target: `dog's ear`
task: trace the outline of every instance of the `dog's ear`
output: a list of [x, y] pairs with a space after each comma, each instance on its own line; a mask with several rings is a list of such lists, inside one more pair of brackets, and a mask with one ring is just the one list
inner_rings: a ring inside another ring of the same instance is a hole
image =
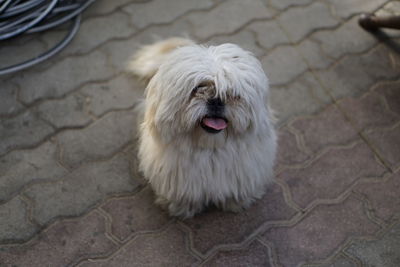
[[174, 134], [173, 136], [174, 130], [172, 126], [174, 122], [170, 121], [166, 121], [162, 120], [165, 118], [156, 118], [155, 116], [151, 116], [156, 112], [151, 108], [147, 110], [145, 117], [145, 119], [147, 114], [147, 119], [144, 120], [142, 127], [146, 127], [149, 131], [149, 132], [155, 140], [159, 140], [161, 144], [167, 144], [174, 140]]
[[155, 122], [155, 118], [157, 110], [156, 97], [154, 94], [153, 90], [152, 90], [148, 88], [150, 87], [146, 88], [146, 92], [145, 107], [144, 105], [145, 111], [143, 116], [143, 120], [142, 127], [149, 129], [151, 135], [155, 137], [155, 138], [159, 138], [159, 133], [156, 127]]
[[159, 140], [166, 144], [172, 141], [176, 129], [174, 129], [177, 118], [174, 114], [173, 107], [164, 102], [166, 101], [156, 92], [161, 89], [156, 87], [161, 85], [156, 83], [154, 79], [150, 81], [150, 82], [146, 89], [145, 110], [143, 123], [142, 127], [146, 127], [154, 138]]
[[167, 55], [177, 48], [194, 44], [194, 42], [188, 39], [176, 37], [160, 41], [153, 44], [144, 46], [139, 49], [133, 56], [130, 60], [127, 65], [127, 69], [147, 84], [150, 80], [155, 74], [160, 66], [164, 61]]

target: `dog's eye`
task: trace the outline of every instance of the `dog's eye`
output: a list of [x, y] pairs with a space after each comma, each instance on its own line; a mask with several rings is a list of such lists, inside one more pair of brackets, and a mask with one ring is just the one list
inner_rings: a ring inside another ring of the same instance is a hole
[[197, 86], [193, 88], [191, 92], [191, 99], [193, 97], [198, 93], [200, 88], [202, 87], [199, 86]]
[[198, 91], [200, 87], [201, 86], [197, 86], [192, 89], [192, 94], [196, 94]]
[[193, 88], [191, 93], [192, 95], [192, 96], [196, 94], [201, 92], [201, 91], [209, 86], [207, 83], [200, 83], [200, 84]]
[[201, 94], [203, 94], [201, 93], [205, 91], [203, 90], [205, 87], [201, 85], [197, 85], [199, 86], [194, 87], [191, 92], [190, 97], [190, 98], [194, 98], [197, 95]]

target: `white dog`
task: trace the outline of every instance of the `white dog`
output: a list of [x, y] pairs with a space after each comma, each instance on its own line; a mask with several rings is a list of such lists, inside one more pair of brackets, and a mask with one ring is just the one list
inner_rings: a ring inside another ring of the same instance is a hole
[[248, 207], [263, 195], [266, 186], [272, 179], [277, 140], [272, 121], [272, 114], [267, 104], [269, 91], [268, 80], [258, 60], [250, 53], [233, 44], [224, 44], [217, 46], [200, 46], [187, 39], [172, 38], [141, 48], [135, 55], [129, 66], [130, 70], [147, 82], [144, 116], [140, 129], [139, 157], [141, 170], [157, 195], [156, 202], [168, 210], [171, 215], [185, 218], [190, 217], [199, 212], [208, 205], [214, 205], [222, 209], [236, 212]]

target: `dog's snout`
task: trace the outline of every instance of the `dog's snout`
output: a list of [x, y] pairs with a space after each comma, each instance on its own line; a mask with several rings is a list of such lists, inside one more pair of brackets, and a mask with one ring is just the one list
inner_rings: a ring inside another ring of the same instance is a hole
[[209, 99], [207, 102], [208, 105], [211, 106], [219, 107], [223, 107], [224, 105], [223, 101], [219, 98], [211, 98], [213, 99]]
[[209, 110], [210, 115], [214, 115], [218, 116], [222, 114], [224, 111], [225, 104], [224, 103], [220, 98], [212, 98], [207, 101], [208, 112]]

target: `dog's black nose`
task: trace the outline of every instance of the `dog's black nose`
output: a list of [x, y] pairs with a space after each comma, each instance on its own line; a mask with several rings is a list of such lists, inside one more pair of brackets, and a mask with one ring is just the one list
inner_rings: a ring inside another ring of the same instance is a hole
[[208, 99], [207, 104], [208, 109], [211, 114], [216, 115], [220, 115], [222, 114], [224, 110], [224, 106], [225, 106], [223, 102], [220, 98], [211, 98], [213, 99]]
[[219, 107], [217, 106], [223, 107], [224, 105], [223, 101], [219, 98], [211, 98], [213, 99], [208, 99], [207, 104], [210, 106], [214, 106]]

